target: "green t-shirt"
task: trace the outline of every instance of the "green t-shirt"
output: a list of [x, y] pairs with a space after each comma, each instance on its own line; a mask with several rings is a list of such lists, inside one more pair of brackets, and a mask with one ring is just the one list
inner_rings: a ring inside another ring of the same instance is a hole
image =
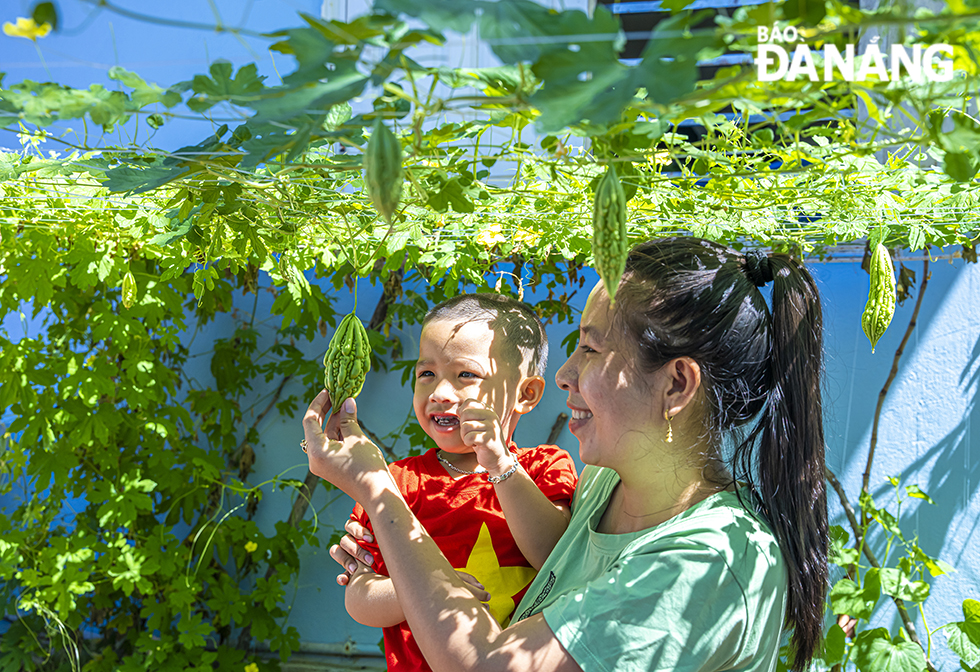
[[604, 670], [616, 672], [662, 670], [677, 672], [712, 672], [718, 670], [769, 672], [775, 669], [785, 609], [786, 575], [781, 553], [767, 524], [741, 506], [734, 492], [719, 492], [654, 528], [623, 535], [600, 534], [595, 530], [619, 477], [613, 470], [588, 466], [583, 472], [576, 490], [571, 523], [527, 591], [516, 611], [518, 620], [542, 611], [547, 623], [567, 651], [585, 671]]

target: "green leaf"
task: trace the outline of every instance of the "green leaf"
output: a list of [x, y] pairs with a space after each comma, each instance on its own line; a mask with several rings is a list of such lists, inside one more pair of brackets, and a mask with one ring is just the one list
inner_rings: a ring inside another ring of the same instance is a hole
[[57, 32], [59, 25], [59, 16], [56, 8], [53, 2], [37, 2], [32, 11], [32, 18], [38, 26], [46, 23], [50, 24], [53, 31]]
[[908, 573], [896, 568], [881, 568], [880, 573], [881, 589], [884, 594], [902, 599], [909, 602], [918, 603], [923, 602], [929, 596], [930, 590], [929, 584], [923, 581], [913, 581]]
[[685, 9], [691, 5], [694, 0], [662, 0], [661, 5], [675, 14]]
[[166, 91], [155, 84], [149, 84], [137, 74], [119, 66], [112, 66], [108, 72], [108, 77], [121, 83], [133, 89], [131, 96], [132, 102], [140, 108], [154, 103], [161, 103], [169, 108], [181, 102], [181, 96], [173, 91]]
[[[605, 124], [618, 119], [622, 110], [634, 97], [638, 85], [630, 78], [631, 69], [620, 63], [618, 53], [623, 44], [617, 19], [600, 4], [593, 19], [578, 11], [562, 12], [557, 21], [524, 16], [523, 21], [533, 21], [536, 28], [531, 35], [542, 38], [539, 44], [523, 44], [519, 50], [504, 51], [504, 46], [494, 51], [506, 62], [519, 62], [523, 59], [536, 61], [531, 70], [542, 82], [542, 88], [531, 97], [541, 113], [536, 125], [541, 133], [557, 132], [584, 119], [596, 124]], [[512, 33], [503, 30], [499, 39], [505, 40], [526, 34], [526, 27]], [[581, 36], [582, 41], [567, 45], [567, 36]], [[487, 21], [491, 18], [485, 14], [481, 23]]]
[[165, 246], [184, 237], [192, 230], [193, 226], [192, 221], [188, 220], [182, 223], [173, 229], [158, 234], [147, 241], [152, 245], [156, 245]]
[[282, 121], [308, 115], [312, 112], [322, 112], [324, 116], [333, 105], [349, 100], [361, 94], [370, 78], [358, 72], [354, 63], [347, 61], [331, 73], [329, 81], [319, 82], [298, 87], [283, 86], [270, 89], [263, 97], [247, 103], [248, 107], [256, 111], [256, 115], [248, 121], [250, 126], [270, 121]]
[[[908, 495], [911, 497], [925, 500], [929, 503], [935, 505], [935, 501], [917, 485], [910, 485], [905, 488]], [[911, 249], [917, 249], [916, 247]]]
[[972, 152], [962, 151], [955, 152], [947, 152], [944, 159], [944, 172], [958, 182], [968, 182], [972, 180], [978, 171], [979, 166]]
[[348, 102], [344, 101], [330, 107], [324, 122], [324, 127], [329, 130], [336, 130], [347, 122], [352, 117], [352, 107]]
[[878, 628], [861, 632], [855, 639], [852, 654], [852, 659], [859, 672], [920, 672], [926, 669], [925, 655], [919, 646], [911, 642], [900, 639], [892, 640], [886, 628]]
[[111, 192], [119, 193], [123, 192], [138, 193], [146, 192], [173, 181], [190, 172], [190, 166], [173, 166], [161, 165], [144, 168], [139, 168], [127, 166], [122, 166], [110, 170], [105, 173], [107, 179], [102, 184]]
[[857, 564], [860, 558], [860, 554], [857, 549], [851, 548], [846, 545], [849, 540], [849, 534], [841, 526], [833, 525], [830, 530], [829, 561], [839, 566], [846, 567]]
[[946, 634], [949, 647], [954, 653], [960, 657], [965, 664], [973, 666], [980, 662], [980, 601], [968, 599], [963, 602], [964, 621], [947, 624], [943, 629]]
[[824, 0], [789, 0], [782, 5], [784, 16], [788, 19], [802, 19], [804, 25], [816, 27], [824, 18], [827, 12]]
[[283, 84], [292, 86], [301, 85], [330, 77], [332, 68], [336, 65], [333, 61], [335, 42], [327, 38], [322, 31], [313, 28], [297, 28], [276, 33], [276, 35], [286, 35], [288, 39], [269, 46], [272, 50], [294, 55], [298, 63], [297, 70], [283, 78]]
[[486, 4], [481, 2], [472, 2], [461, 3], [457, 0], [426, 0], [426, 2], [417, 2], [413, 0], [375, 0], [373, 7], [377, 11], [384, 11], [396, 16], [403, 14], [421, 19], [426, 25], [437, 31], [450, 30], [460, 33], [468, 32], [476, 16], [476, 10]]
[[719, 37], [699, 31], [696, 35], [687, 34], [688, 29], [702, 18], [700, 13], [695, 15], [679, 14], [657, 24], [642, 54], [642, 62], [632, 71], [632, 86], [645, 86], [649, 100], [662, 105], [669, 105], [679, 98], [692, 92], [698, 79], [697, 61], [702, 50], [720, 46]]
[[230, 62], [220, 59], [212, 63], [209, 69], [210, 77], [206, 75], [196, 75], [190, 83], [190, 88], [198, 95], [188, 101], [188, 106], [195, 111], [203, 112], [219, 102], [227, 100], [240, 105], [246, 105], [256, 98], [256, 94], [263, 91], [265, 76], [258, 75], [257, 66], [253, 63], [242, 66], [232, 79], [233, 66]]
[[472, 185], [464, 187], [458, 176], [442, 182], [437, 191], [428, 191], [428, 206], [439, 212], [446, 212], [450, 207], [457, 212], [466, 213], [474, 212], [475, 207], [471, 197], [478, 196], [483, 193], [481, 189]]
[[878, 569], [869, 569], [864, 576], [864, 585], [860, 586], [852, 580], [847, 578], [842, 579], [835, 584], [829, 594], [833, 613], [839, 615], [844, 614], [865, 620], [869, 619], [881, 594], [881, 587]]
[[843, 629], [835, 623], [828, 630], [824, 638], [821, 655], [823, 662], [827, 667], [831, 667], [842, 661], [845, 653], [845, 649], [846, 635]]

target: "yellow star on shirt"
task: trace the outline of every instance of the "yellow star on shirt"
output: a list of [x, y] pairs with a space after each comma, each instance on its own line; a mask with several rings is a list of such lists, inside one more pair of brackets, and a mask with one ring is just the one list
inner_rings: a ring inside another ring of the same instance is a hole
[[456, 569], [472, 575], [481, 583], [490, 594], [491, 598], [488, 604], [491, 615], [500, 623], [505, 626], [509, 616], [516, 606], [513, 597], [530, 583], [537, 571], [531, 567], [500, 566], [498, 558], [493, 548], [491, 536], [487, 524], [483, 522], [476, 542], [472, 549], [465, 567]]

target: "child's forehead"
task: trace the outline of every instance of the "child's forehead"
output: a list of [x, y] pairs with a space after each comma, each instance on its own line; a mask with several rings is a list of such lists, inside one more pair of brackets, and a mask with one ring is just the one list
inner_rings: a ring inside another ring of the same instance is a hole
[[470, 319], [439, 319], [428, 322], [423, 328], [420, 340], [420, 357], [427, 358], [435, 356], [454, 358], [459, 357], [490, 359], [499, 359], [503, 350], [502, 336], [494, 331], [486, 320]]

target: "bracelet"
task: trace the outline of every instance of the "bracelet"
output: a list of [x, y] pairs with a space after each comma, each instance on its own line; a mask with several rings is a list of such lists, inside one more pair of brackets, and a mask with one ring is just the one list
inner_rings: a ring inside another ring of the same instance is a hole
[[487, 481], [492, 484], [495, 485], [507, 479], [514, 474], [518, 470], [519, 464], [518, 460], [514, 457], [514, 465], [507, 471], [497, 476], [487, 475]]

